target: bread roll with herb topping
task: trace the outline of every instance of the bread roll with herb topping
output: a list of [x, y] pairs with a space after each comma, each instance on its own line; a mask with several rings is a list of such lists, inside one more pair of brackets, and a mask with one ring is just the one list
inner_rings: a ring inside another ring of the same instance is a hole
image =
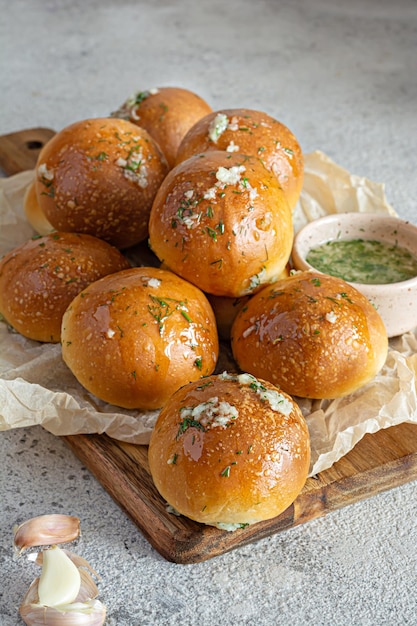
[[[156, 143], [146, 131], [123, 119], [97, 118], [73, 123], [56, 134], [44, 147], [39, 155], [36, 168], [35, 189], [39, 210], [56, 230], [85, 233], [104, 239], [122, 250], [147, 238], [149, 214], [155, 194], [168, 170], [165, 158]], [[29, 220], [36, 209], [28, 196], [26, 211]]]
[[54, 343], [60, 341], [62, 317], [66, 309], [74, 297], [88, 285], [106, 275], [129, 268], [130, 264], [120, 251], [104, 241], [88, 235], [71, 233], [55, 232], [41, 237], [35, 237], [12, 250], [0, 260], [0, 312], [11, 326], [22, 335], [37, 341]]
[[304, 160], [302, 150], [296, 137], [285, 125], [264, 112], [243, 108], [221, 110], [210, 113], [194, 124], [182, 141], [178, 149], [177, 164], [193, 155], [211, 150], [223, 150], [256, 156], [261, 159], [267, 168], [275, 174], [286, 196], [291, 209], [295, 207], [302, 189], [304, 174]]
[[198, 120], [212, 111], [211, 107], [198, 95], [184, 88], [172, 87], [161, 87], [137, 92], [132, 96], [116, 111], [111, 115], [126, 119], [147, 130], [150, 135], [155, 139], [164, 153], [171, 169], [175, 164], [177, 152], [180, 143], [187, 132]]
[[381, 317], [366, 297], [353, 287], [341, 279], [315, 272], [300, 272], [267, 287], [255, 295], [237, 315], [232, 327], [231, 342], [234, 357], [240, 368], [256, 376], [264, 377], [291, 395], [309, 398], [330, 399], [346, 395], [353, 392], [373, 379], [385, 363], [388, 346], [387, 333]]
[[236, 375], [224, 373], [184, 386], [171, 397], [161, 411], [151, 436], [149, 447], [149, 467], [156, 487], [163, 498], [179, 513], [193, 520], [227, 530], [232, 530], [277, 516], [290, 506], [304, 486], [309, 469], [310, 449], [308, 428], [299, 408], [293, 400], [270, 383], [246, 374]]
[[141, 267], [123, 271], [95, 282], [75, 298], [64, 315], [62, 327], [62, 347], [63, 359], [82, 385], [101, 400], [130, 409], [156, 409], [162, 406], [173, 392], [183, 385], [213, 373], [218, 356], [218, 340], [213, 311], [204, 294], [194, 286], [169, 271], [150, 267]]
[[[207, 294], [210, 303], [213, 309], [216, 319], [219, 337], [226, 340], [230, 340], [230, 333], [233, 322], [240, 309], [243, 308], [251, 296], [249, 295], [236, 298], [233, 298], [221, 296], [215, 296]], [[287, 264], [280, 276], [277, 278], [280, 279], [289, 276], [290, 270], [289, 264]]]
[[257, 158], [219, 151], [211, 151], [206, 154], [195, 156], [183, 162], [170, 171], [159, 189], [152, 207], [149, 225], [150, 244], [153, 251], [165, 265], [209, 294], [234, 298], [253, 293], [264, 285], [277, 279], [287, 264], [292, 249], [293, 231], [291, 211], [284, 195], [276, 179]]

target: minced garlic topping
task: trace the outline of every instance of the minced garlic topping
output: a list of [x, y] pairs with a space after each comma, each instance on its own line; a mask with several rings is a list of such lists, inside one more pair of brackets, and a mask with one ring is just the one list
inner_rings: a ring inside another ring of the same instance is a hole
[[209, 128], [208, 133], [209, 138], [215, 143], [216, 143], [221, 134], [227, 129], [229, 121], [227, 115], [220, 113], [215, 116], [210, 124]]
[[235, 144], [233, 140], [231, 140], [226, 148], [226, 151], [229, 152], [239, 152], [239, 146]]
[[181, 420], [191, 420], [197, 422], [202, 425], [205, 429], [217, 427], [225, 428], [234, 420], [238, 417], [238, 411], [236, 407], [225, 401], [221, 401], [216, 395], [208, 400], [194, 407], [181, 407]]
[[127, 159], [120, 157], [116, 160], [116, 165], [120, 166], [123, 170], [123, 175], [128, 179], [136, 183], [142, 188], [148, 187], [148, 173], [146, 165], [143, 162], [143, 155], [142, 150], [139, 150], [131, 153]]
[[219, 182], [227, 184], [234, 184], [238, 183], [241, 179], [241, 175], [245, 172], [246, 168], [242, 165], [238, 166], [232, 166], [231, 168], [227, 168], [220, 166], [216, 173], [216, 177]]
[[258, 196], [258, 192], [256, 188], [252, 187], [247, 177], [242, 176], [246, 170], [245, 165], [237, 165], [229, 168], [221, 166], [217, 169], [216, 176], [217, 182], [203, 194], [203, 199], [214, 201], [216, 200], [216, 193], [225, 189], [229, 185], [237, 185], [242, 192], [248, 192], [250, 200], [253, 201]]
[[48, 181], [52, 181], [54, 178], [54, 171], [52, 170], [48, 170], [47, 166], [44, 162], [37, 167], [38, 176]]
[[249, 291], [251, 291], [255, 289], [260, 286], [265, 279], [266, 275], [266, 269], [264, 268], [263, 267], [259, 273], [252, 276], [249, 280]]
[[328, 321], [331, 323], [335, 323], [337, 319], [337, 317], [333, 310], [332, 312], [328, 312], [325, 317], [327, 321]]
[[155, 278], [150, 278], [147, 283], [147, 287], [148, 286], [152, 288], [156, 288], [160, 286], [161, 282], [159, 279]]
[[214, 525], [218, 528], [225, 531], [232, 532], [238, 529], [243, 528], [249, 525], [248, 523], [226, 523], [218, 522]]
[[256, 392], [260, 396], [261, 400], [268, 402], [272, 410], [276, 411], [286, 416], [290, 415], [293, 409], [293, 405], [291, 401], [277, 391], [268, 389], [256, 378], [250, 374], [245, 373], [237, 375], [232, 375], [224, 372], [218, 376], [224, 380], [233, 380], [238, 382], [239, 384], [248, 386]]

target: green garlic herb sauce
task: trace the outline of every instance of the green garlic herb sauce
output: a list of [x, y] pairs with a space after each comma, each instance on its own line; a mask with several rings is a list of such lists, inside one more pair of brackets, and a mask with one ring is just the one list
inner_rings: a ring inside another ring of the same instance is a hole
[[307, 262], [319, 271], [338, 277], [350, 282], [366, 284], [384, 284], [400, 282], [417, 276], [417, 258], [406, 249], [397, 245], [375, 240], [353, 239], [351, 240], [336, 240], [327, 242], [311, 249], [306, 258]]

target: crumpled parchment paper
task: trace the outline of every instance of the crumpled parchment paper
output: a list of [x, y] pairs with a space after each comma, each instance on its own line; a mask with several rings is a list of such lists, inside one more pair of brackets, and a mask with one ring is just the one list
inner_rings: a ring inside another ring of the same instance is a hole
[[[111, 438], [146, 445], [159, 411], [137, 411], [127, 410], [104, 403], [85, 390], [77, 381], [62, 360], [60, 345], [43, 344], [29, 340], [12, 331], [4, 321], [0, 321], [0, 430], [39, 424], [55, 435], [90, 433], [107, 433]], [[328, 468], [351, 450], [364, 435], [403, 422], [417, 422], [417, 399], [416, 384], [417, 362], [417, 329], [390, 341], [389, 352], [385, 366], [372, 382], [346, 397], [330, 401], [297, 400], [308, 422], [311, 437], [312, 457], [310, 476]], [[326, 214], [353, 211], [397, 215], [386, 199], [383, 185], [352, 174], [336, 164], [319, 150], [305, 156], [305, 179], [302, 194], [294, 213], [294, 227], [297, 232], [306, 223]], [[0, 256], [35, 234], [26, 220], [23, 208], [23, 197], [33, 177], [33, 172], [28, 171], [0, 181]], [[228, 355], [222, 355], [217, 370], [228, 367]]]

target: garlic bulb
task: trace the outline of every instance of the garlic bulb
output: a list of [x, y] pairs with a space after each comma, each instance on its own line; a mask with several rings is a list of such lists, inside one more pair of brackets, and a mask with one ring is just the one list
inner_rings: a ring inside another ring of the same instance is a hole
[[28, 548], [66, 543], [74, 540], [80, 536], [80, 521], [77, 517], [59, 514], [52, 514], [35, 517], [28, 520], [17, 527], [14, 532], [14, 543], [21, 553]]
[[[102, 626], [105, 620], [106, 608], [97, 598], [98, 589], [89, 571], [98, 577], [87, 561], [83, 558], [67, 550], [63, 550], [54, 544], [43, 551], [28, 557], [42, 568], [40, 576], [33, 581], [23, 599], [19, 612], [24, 622], [29, 626]], [[28, 547], [50, 545], [54, 538], [63, 543], [79, 536], [79, 519], [68, 516], [49, 515], [29, 520], [17, 528], [14, 539], [15, 545], [20, 549], [20, 553]]]

